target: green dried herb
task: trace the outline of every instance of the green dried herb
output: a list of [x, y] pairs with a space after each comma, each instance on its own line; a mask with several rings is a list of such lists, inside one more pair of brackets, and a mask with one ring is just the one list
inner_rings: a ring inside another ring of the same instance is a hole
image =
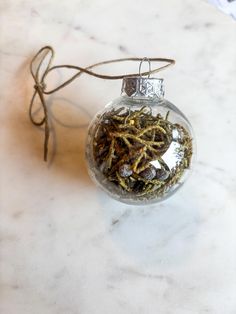
[[[192, 154], [192, 140], [190, 135], [184, 127], [178, 124], [169, 122], [169, 110], [164, 118], [159, 114], [153, 115], [150, 107], [145, 106], [138, 110], [130, 110], [124, 107], [106, 112], [100, 117], [100, 122], [93, 137], [93, 153], [96, 166], [103, 174], [107, 180], [120, 188], [120, 189], [143, 199], [150, 199], [156, 197], [162, 196], [174, 186], [178, 183], [183, 174], [184, 170], [190, 166]], [[170, 170], [162, 157], [174, 141], [180, 145], [175, 150], [176, 166]], [[174, 138], [173, 131], [178, 133], [178, 139]], [[159, 167], [158, 168], [152, 164], [158, 160]]]

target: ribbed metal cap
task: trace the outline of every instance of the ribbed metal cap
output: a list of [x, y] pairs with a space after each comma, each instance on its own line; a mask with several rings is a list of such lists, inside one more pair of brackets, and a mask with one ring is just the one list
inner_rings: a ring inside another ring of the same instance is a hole
[[125, 77], [123, 80], [121, 92], [122, 92], [122, 95], [126, 95], [130, 97], [154, 97], [163, 98], [164, 96], [164, 92], [163, 79], [155, 78], [147, 78], [139, 76], [140, 77]]

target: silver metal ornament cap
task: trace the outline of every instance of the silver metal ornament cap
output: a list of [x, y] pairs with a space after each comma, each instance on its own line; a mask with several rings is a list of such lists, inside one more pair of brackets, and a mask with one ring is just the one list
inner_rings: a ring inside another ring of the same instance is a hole
[[163, 79], [157, 78], [147, 78], [140, 76], [138, 77], [126, 77], [123, 79], [121, 93], [122, 91], [122, 95], [126, 95], [130, 97], [149, 97], [154, 98], [152, 97], [163, 98], [164, 96], [164, 90]]

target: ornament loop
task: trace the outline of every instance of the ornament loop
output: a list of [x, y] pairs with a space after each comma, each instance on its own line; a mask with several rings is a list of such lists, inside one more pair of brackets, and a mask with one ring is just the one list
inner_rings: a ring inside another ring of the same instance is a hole
[[149, 70], [148, 74], [148, 78], [150, 78], [151, 68], [151, 63], [149, 58], [145, 57], [141, 60], [141, 61], [139, 65], [139, 77], [142, 78], [143, 76], [141, 72], [141, 70], [143, 62], [147, 61], [148, 62]]

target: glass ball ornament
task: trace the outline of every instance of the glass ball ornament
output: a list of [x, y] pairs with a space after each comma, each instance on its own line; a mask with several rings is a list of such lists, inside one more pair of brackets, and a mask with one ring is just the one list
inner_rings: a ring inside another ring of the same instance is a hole
[[88, 166], [88, 171], [93, 181], [112, 197], [124, 203], [141, 205], [155, 203], [163, 200], [174, 194], [184, 183], [191, 169], [193, 157], [195, 153], [192, 127], [187, 119], [179, 109], [164, 98], [163, 79], [153, 78], [146, 78], [141, 77], [124, 77], [122, 87], [122, 93], [120, 97], [112, 101], [100, 112], [93, 119], [89, 127], [86, 148], [86, 158]]

